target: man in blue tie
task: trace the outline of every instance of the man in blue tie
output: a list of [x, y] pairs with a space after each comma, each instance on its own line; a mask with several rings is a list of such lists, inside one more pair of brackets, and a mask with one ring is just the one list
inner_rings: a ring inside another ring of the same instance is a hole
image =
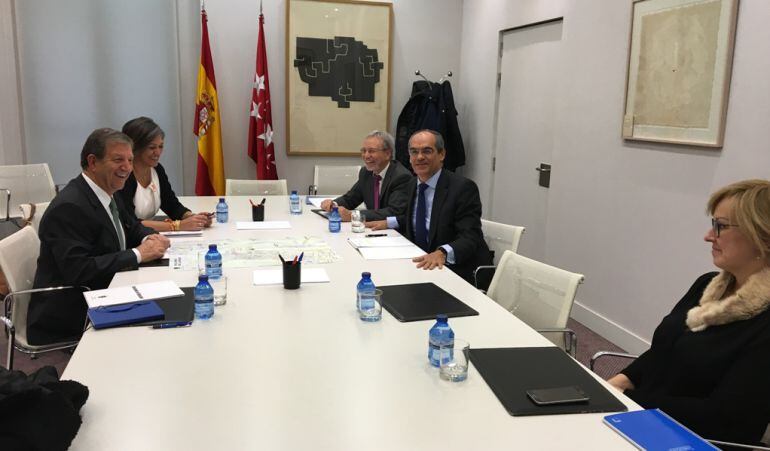
[[[39, 231], [41, 244], [34, 284], [35, 288], [61, 286], [88, 287], [92, 289], [106, 289], [116, 272], [125, 269], [136, 269], [140, 263], [161, 258], [170, 244], [167, 238], [144, 226], [126, 211], [119, 196], [114, 196], [115, 192], [122, 189], [132, 169], [133, 156], [131, 139], [120, 131], [105, 128], [95, 130], [88, 138], [81, 152], [81, 174], [69, 182], [51, 202], [41, 220]], [[86, 315], [86, 303], [81, 293], [73, 291], [48, 297], [45, 293], [37, 293], [31, 297], [27, 318], [27, 338], [31, 344], [44, 344], [78, 338], [82, 332]]]
[[366, 224], [374, 229], [394, 228], [424, 250], [426, 254], [413, 259], [418, 268], [429, 270], [446, 266], [471, 283], [473, 272], [478, 266], [491, 264], [491, 256], [481, 230], [481, 218], [482, 208], [478, 188], [473, 181], [449, 171], [443, 171], [443, 163], [446, 153], [442, 136], [435, 131], [426, 129], [415, 132], [409, 140], [410, 163], [417, 179], [409, 191], [409, 201], [405, 215], [388, 217], [385, 221], [377, 221]]

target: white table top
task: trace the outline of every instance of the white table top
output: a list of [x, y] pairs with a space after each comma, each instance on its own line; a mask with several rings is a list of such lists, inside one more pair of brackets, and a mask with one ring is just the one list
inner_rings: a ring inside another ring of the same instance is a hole
[[[329, 234], [326, 221], [305, 208], [303, 216], [288, 215], [288, 197], [269, 197], [266, 206], [266, 220], [290, 220], [292, 230], [235, 231], [236, 220], [250, 220], [250, 207], [246, 197], [229, 197], [230, 216], [228, 224], [216, 224], [202, 236], [212, 242], [222, 238], [283, 237], [301, 234], [320, 236], [343, 258], [341, 262], [324, 265], [332, 283], [305, 284], [298, 290], [284, 290], [282, 286], [251, 286], [252, 267], [226, 270], [230, 285], [227, 306], [218, 307], [211, 321], [196, 321], [192, 327], [159, 330], [143, 327], [86, 331], [63, 376], [89, 386], [91, 396], [81, 411], [83, 423], [72, 450], [231, 450], [254, 449], [287, 450], [388, 450], [599, 449], [634, 449], [624, 439], [601, 423], [603, 414], [510, 417], [472, 364], [464, 383], [444, 382], [427, 362], [427, 337], [432, 321], [400, 323], [384, 310], [381, 322], [363, 323], [355, 312], [355, 287], [362, 271], [371, 271], [374, 283], [383, 285], [432, 281], [480, 312], [480, 316], [449, 319], [457, 338], [468, 340], [473, 348], [553, 345], [449, 270], [422, 271], [406, 260], [366, 261], [345, 240], [352, 235], [348, 222], [339, 234]], [[197, 272], [154, 267], [116, 274], [112, 286], [167, 279], [176, 280], [182, 287], [195, 285]], [[214, 211], [215, 197], [185, 197], [181, 201], [194, 211]], [[633, 410], [640, 408], [626, 397], [618, 395]], [[196, 237], [173, 240], [201, 240]]]

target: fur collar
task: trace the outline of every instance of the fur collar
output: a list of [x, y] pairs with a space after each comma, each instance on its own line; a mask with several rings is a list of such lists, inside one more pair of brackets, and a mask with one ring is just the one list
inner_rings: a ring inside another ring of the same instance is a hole
[[713, 278], [705, 289], [698, 306], [691, 308], [687, 314], [686, 325], [694, 332], [701, 331], [710, 326], [722, 325], [737, 321], [750, 319], [766, 310], [770, 305], [770, 268], [766, 268], [749, 277], [745, 284], [732, 295], [722, 298], [724, 294], [734, 281], [734, 277], [730, 273], [722, 272]]

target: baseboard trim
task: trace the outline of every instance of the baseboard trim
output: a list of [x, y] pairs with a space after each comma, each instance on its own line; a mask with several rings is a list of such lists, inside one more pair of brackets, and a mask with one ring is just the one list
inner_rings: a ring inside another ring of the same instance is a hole
[[575, 301], [570, 316], [574, 319], [611, 342], [622, 348], [627, 352], [635, 354], [640, 354], [649, 348], [650, 343], [646, 340], [580, 303]]

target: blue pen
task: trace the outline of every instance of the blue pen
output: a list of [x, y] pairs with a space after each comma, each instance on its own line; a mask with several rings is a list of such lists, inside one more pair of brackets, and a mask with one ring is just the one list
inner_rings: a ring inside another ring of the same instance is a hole
[[170, 322], [166, 323], [156, 324], [151, 327], [154, 329], [161, 329], [181, 327], [187, 327], [192, 325], [192, 321], [183, 321], [181, 322]]
[[301, 262], [303, 258], [304, 254], [304, 250], [300, 255], [298, 259], [298, 262]]

